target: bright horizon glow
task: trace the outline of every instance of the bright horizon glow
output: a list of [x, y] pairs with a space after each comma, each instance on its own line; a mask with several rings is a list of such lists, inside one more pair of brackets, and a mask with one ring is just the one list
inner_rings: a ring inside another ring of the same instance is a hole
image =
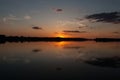
[[57, 37], [64, 38], [66, 37], [62, 35], [60, 35]]
[[66, 35], [62, 33], [58, 33], [57, 35], [56, 33], [56, 37], [63, 38], [68, 37]]

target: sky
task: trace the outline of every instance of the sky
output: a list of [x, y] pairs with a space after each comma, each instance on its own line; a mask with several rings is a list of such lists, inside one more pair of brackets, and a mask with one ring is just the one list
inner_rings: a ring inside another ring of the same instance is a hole
[[2, 34], [10, 36], [26, 36], [45, 37], [79, 37], [90, 38], [103, 37], [107, 37], [120, 38], [120, 0], [0, 0], [0, 34]]

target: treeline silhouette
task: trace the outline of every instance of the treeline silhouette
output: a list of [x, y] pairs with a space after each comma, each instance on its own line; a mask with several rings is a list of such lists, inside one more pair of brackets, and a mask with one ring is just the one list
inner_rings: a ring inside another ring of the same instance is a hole
[[0, 35], [0, 43], [11, 42], [31, 42], [44, 41], [90, 41], [103, 42], [119, 42], [120, 40], [120, 38], [97, 38], [93, 39], [81, 38], [67, 38], [53, 37], [31, 37], [17, 36], [12, 36]]

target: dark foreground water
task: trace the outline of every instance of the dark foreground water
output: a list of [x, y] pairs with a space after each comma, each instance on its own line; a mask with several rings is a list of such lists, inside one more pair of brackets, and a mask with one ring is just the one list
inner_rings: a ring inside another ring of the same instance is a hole
[[94, 42], [90, 41], [92, 42], [47, 42], [21, 43], [12, 43], [0, 44], [0, 80], [120, 80], [120, 42], [116, 42], [98, 43]]

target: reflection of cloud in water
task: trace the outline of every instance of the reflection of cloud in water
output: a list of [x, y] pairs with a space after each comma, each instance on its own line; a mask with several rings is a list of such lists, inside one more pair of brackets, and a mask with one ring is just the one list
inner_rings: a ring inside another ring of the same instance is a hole
[[120, 68], [120, 57], [102, 57], [100, 58], [92, 58], [87, 60], [83, 60], [84, 63], [85, 61], [85, 63], [97, 66], [103, 67], [107, 67], [116, 68]]
[[68, 51], [67, 49], [66, 53], [61, 54], [62, 56], [62, 58], [67, 58], [75, 60], [79, 59], [83, 57], [84, 57], [85, 54], [82, 50], [79, 54], [77, 50], [70, 50]]
[[61, 71], [63, 69], [61, 67], [57, 67], [56, 69], [57, 71]]
[[78, 49], [83, 48], [85, 47], [79, 46], [65, 46], [62, 48], [67, 49]]
[[40, 49], [35, 49], [31, 51], [34, 52], [35, 52], [35, 53], [43, 51]]
[[84, 62], [82, 61], [87, 58], [85, 58], [86, 53], [82, 51], [78, 51], [78, 54], [75, 59], [76, 62], [82, 62], [80, 61]]
[[2, 59], [3, 64], [4, 62], [7, 63], [19, 63], [17, 62], [26, 63], [30, 63], [31, 61], [30, 60], [23, 57], [9, 57], [3, 56]]
[[25, 59], [24, 61], [25, 63], [29, 63], [32, 62], [28, 59]]

